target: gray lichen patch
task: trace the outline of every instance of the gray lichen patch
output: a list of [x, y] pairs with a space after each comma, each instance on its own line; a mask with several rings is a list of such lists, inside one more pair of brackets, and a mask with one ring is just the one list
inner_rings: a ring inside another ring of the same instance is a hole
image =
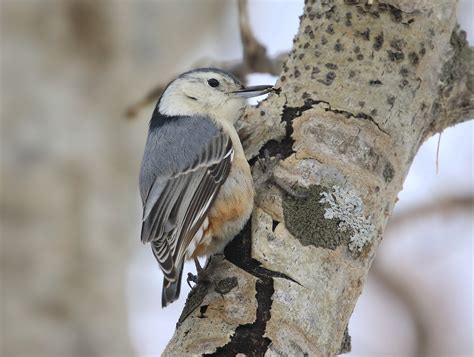
[[324, 186], [314, 185], [308, 188], [299, 190], [307, 197], [304, 198], [287, 195], [283, 198], [283, 211], [285, 220], [285, 224], [289, 232], [299, 240], [303, 246], [313, 245], [313, 246], [326, 248], [334, 250], [339, 246], [345, 244], [349, 244], [350, 240], [351, 232], [339, 230], [339, 219], [329, 219], [325, 218], [326, 211], [327, 207], [321, 202], [321, 195], [326, 192]]
[[326, 204], [330, 207], [325, 208], [324, 217], [329, 220], [338, 220], [337, 231], [345, 233], [350, 232], [350, 238], [349, 249], [353, 252], [361, 252], [366, 245], [373, 240], [375, 228], [370, 221], [370, 217], [366, 218], [363, 214], [363, 204], [361, 198], [354, 192], [346, 188], [333, 185], [332, 192], [322, 192], [319, 203]]

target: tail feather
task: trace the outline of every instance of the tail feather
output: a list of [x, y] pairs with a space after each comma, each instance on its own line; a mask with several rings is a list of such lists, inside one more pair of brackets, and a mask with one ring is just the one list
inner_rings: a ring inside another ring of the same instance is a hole
[[165, 307], [178, 299], [180, 294], [181, 282], [183, 269], [183, 265], [182, 263], [179, 269], [178, 278], [176, 281], [172, 282], [168, 281], [165, 277], [163, 280], [162, 295], [162, 307]]

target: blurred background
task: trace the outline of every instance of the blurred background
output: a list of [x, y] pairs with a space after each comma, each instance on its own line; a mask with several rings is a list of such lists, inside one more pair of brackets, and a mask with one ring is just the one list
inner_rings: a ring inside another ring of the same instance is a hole
[[[181, 300], [162, 311], [160, 304], [162, 275], [149, 248], [139, 242], [141, 210], [137, 185], [138, 173], [149, 120], [153, 106], [144, 107], [133, 120], [125, 117], [127, 107], [141, 100], [149, 90], [204, 59], [226, 61], [242, 57], [236, 2], [229, 0], [171, 1], [133, 0], [0, 0], [1, 122], [1, 152], [0, 356], [151, 356], [160, 354], [172, 334], [188, 290], [184, 283]], [[424, 144], [414, 162], [370, 275], [349, 326], [353, 347], [350, 356], [472, 356], [473, 328], [473, 161], [474, 126], [471, 121], [446, 130], [441, 137], [438, 175], [435, 162], [438, 136]], [[271, 56], [290, 49], [304, 1], [251, 1], [249, 7], [252, 28]], [[468, 33], [469, 43], [474, 43], [474, 1], [460, 0], [459, 21]], [[275, 80], [267, 76], [253, 75], [247, 79], [253, 83]]]

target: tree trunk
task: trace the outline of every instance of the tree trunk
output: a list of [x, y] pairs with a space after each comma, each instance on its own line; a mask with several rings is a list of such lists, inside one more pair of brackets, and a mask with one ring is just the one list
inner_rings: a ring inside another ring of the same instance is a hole
[[[473, 51], [456, 25], [456, 2], [443, 0], [423, 1], [387, 0], [368, 5], [357, 0], [319, 0], [306, 2], [294, 45], [277, 84], [280, 90], [258, 106], [248, 109], [239, 124], [240, 134], [251, 163], [266, 150], [273, 156], [280, 155], [282, 159], [274, 169], [272, 178], [265, 187], [257, 187], [256, 205], [251, 221], [225, 250], [225, 256], [212, 257], [208, 267], [211, 283], [197, 285], [190, 294], [176, 331], [163, 355], [211, 354], [216, 355], [332, 355], [351, 350], [347, 325], [408, 170], [421, 143], [434, 133], [474, 116], [473, 93]], [[263, 174], [258, 162], [252, 169], [256, 179]]]

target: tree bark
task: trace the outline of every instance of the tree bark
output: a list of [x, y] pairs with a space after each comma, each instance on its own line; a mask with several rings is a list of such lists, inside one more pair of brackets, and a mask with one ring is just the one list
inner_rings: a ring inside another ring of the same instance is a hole
[[[292, 50], [277, 83], [279, 91], [257, 106], [248, 108], [239, 125], [239, 131], [251, 163], [266, 150], [273, 156], [279, 155], [282, 159], [274, 169], [272, 178], [265, 187], [257, 187], [256, 205], [250, 224], [226, 247], [225, 256], [214, 256], [207, 267], [211, 283], [197, 285], [190, 294], [174, 335], [163, 355], [298, 355], [327, 356], [351, 350], [347, 325], [408, 170], [419, 147], [430, 135], [474, 116], [473, 87], [473, 52], [456, 24], [456, 2], [440, 0], [414, 2], [401, 0], [380, 1], [370, 5], [354, 0], [318, 0], [306, 2]], [[256, 181], [263, 173], [258, 163], [252, 168]]]

